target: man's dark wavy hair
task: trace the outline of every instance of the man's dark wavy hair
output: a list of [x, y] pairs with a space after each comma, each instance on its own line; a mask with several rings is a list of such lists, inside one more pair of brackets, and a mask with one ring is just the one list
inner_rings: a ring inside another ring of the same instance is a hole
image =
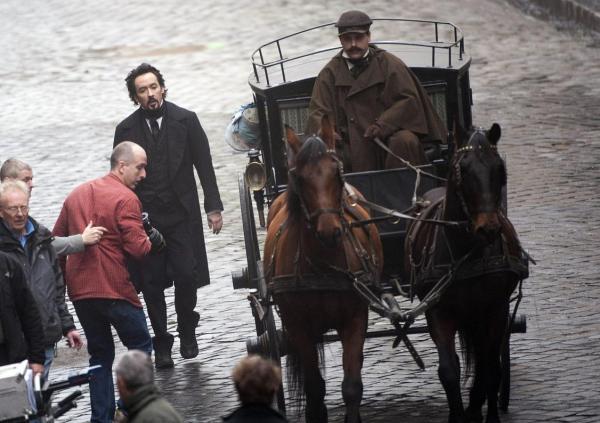
[[136, 91], [134, 82], [137, 77], [144, 74], [148, 73], [152, 73], [156, 76], [159, 83], [161, 87], [165, 89], [164, 93], [163, 98], [166, 98], [167, 94], [167, 90], [165, 86], [165, 81], [161, 73], [158, 69], [147, 63], [143, 63], [138, 66], [129, 72], [129, 73], [125, 79], [126, 84], [129, 94], [131, 100], [132, 100], [135, 106], [139, 104], [136, 97]]

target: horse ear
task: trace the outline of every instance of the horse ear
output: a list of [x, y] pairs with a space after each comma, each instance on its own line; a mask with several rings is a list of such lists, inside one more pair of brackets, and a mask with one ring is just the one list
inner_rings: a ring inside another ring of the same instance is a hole
[[328, 115], [323, 115], [321, 122], [321, 136], [325, 143], [329, 149], [335, 149], [335, 142], [334, 125], [330, 121]]
[[496, 145], [499, 140], [501, 136], [501, 128], [499, 124], [494, 122], [488, 132], [488, 138], [489, 142], [493, 145]]
[[466, 138], [466, 134], [464, 129], [461, 124], [459, 119], [458, 114], [455, 114], [453, 121], [453, 135], [452, 140], [454, 144], [455, 150], [461, 148], [463, 143]]
[[301, 145], [301, 144], [300, 140], [294, 130], [290, 126], [286, 125], [285, 127], [286, 131], [286, 141], [288, 145], [291, 149], [294, 154], [297, 154], [300, 149]]

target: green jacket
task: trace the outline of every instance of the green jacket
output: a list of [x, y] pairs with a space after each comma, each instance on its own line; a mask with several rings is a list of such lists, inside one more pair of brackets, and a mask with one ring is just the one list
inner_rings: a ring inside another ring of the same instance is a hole
[[156, 386], [153, 384], [139, 388], [128, 398], [124, 402], [124, 408], [128, 416], [127, 421], [131, 423], [179, 423], [183, 422], [181, 417], [166, 399], [164, 399]]

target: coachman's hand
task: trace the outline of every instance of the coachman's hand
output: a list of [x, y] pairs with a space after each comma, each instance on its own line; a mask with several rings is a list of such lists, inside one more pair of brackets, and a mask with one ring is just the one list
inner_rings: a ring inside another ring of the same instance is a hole
[[382, 138], [381, 133], [381, 127], [376, 123], [369, 125], [365, 131], [363, 137], [368, 140], [372, 140], [376, 138]]

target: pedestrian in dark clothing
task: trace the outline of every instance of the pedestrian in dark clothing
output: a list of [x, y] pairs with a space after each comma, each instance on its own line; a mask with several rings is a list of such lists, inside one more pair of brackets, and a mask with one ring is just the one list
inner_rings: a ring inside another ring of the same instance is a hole
[[345, 171], [356, 172], [399, 167], [404, 163], [389, 155], [372, 141], [376, 138], [382, 139], [393, 153], [415, 165], [428, 163], [423, 143], [434, 145], [446, 142], [447, 130], [418, 79], [405, 63], [393, 54], [370, 44], [370, 28], [372, 21], [366, 13], [353, 10], [342, 13], [336, 25], [342, 50], [330, 60], [317, 76], [312, 92], [306, 133], [318, 133], [323, 115], [329, 116], [335, 123], [336, 131], [340, 138], [336, 148], [343, 158]]
[[270, 407], [281, 384], [281, 371], [276, 364], [259, 356], [253, 355], [244, 358], [237, 364], [232, 373], [232, 378], [241, 403], [241, 406], [228, 416], [224, 417], [223, 421], [230, 423], [279, 423], [288, 421], [285, 417]]
[[0, 366], [19, 362], [27, 359], [34, 374], [43, 373], [44, 353], [44, 337], [42, 324], [35, 300], [27, 285], [24, 272], [16, 261], [4, 253], [0, 252]]
[[175, 305], [180, 343], [180, 353], [183, 358], [192, 358], [199, 355], [195, 332], [200, 316], [195, 310], [197, 302], [197, 288], [209, 284], [209, 276], [198, 193], [194, 173], [195, 168], [204, 192], [204, 205], [209, 227], [216, 234], [220, 232], [222, 225], [221, 212], [223, 208], [217, 185], [207, 138], [195, 113], [182, 108], [165, 100], [167, 91], [163, 77], [159, 70], [145, 63], [132, 70], [125, 79], [130, 98], [139, 108], [116, 127], [114, 145], [126, 140], [133, 141], [143, 147], [148, 155], [147, 178], [135, 189], [154, 226], [164, 235], [167, 247], [161, 254], [143, 261], [138, 276], [149, 316], [154, 333], [155, 367], [160, 368], [174, 367], [171, 352], [174, 337], [168, 331], [164, 289], [175, 283]]
[[48, 380], [50, 368], [54, 358], [55, 350], [55, 345], [64, 335], [70, 347], [80, 349], [83, 344], [72, 317], [68, 310], [65, 299], [65, 287], [62, 272], [58, 262], [56, 253], [51, 244], [52, 236], [49, 230], [39, 223], [29, 215], [29, 191], [25, 183], [15, 180], [5, 180], [0, 186], [0, 250], [8, 254], [20, 263], [25, 273], [28, 286], [34, 296], [39, 311], [44, 332], [45, 359], [44, 366], [44, 380]]
[[141, 423], [178, 423], [183, 421], [181, 417], [166, 399], [164, 399], [154, 382], [154, 375], [151, 358], [142, 351], [130, 350], [121, 359], [116, 368], [117, 385], [126, 417], [118, 422]]

